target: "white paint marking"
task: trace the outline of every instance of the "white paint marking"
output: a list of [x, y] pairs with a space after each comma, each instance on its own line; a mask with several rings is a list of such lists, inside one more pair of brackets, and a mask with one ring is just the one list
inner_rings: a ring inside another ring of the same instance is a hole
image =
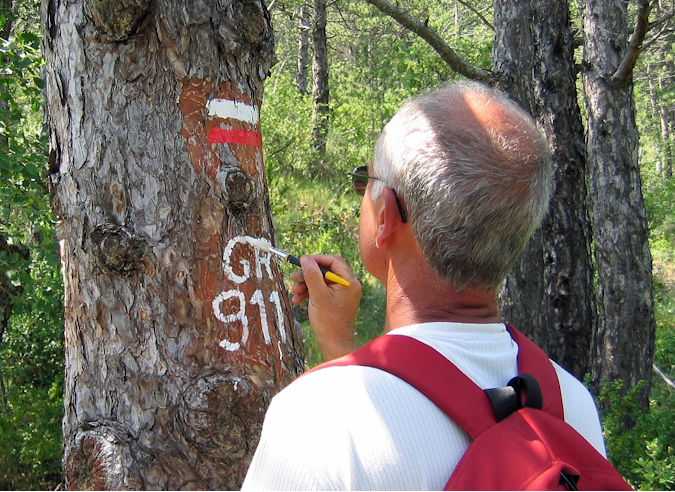
[[223, 256], [223, 269], [228, 278], [237, 284], [242, 284], [250, 278], [250, 263], [244, 259], [240, 259], [239, 263], [242, 265], [243, 271], [241, 276], [235, 273], [231, 264], [231, 259], [235, 245], [238, 244], [248, 244], [242, 236], [237, 236], [229, 241], [224, 249]]
[[[228, 340], [222, 340], [219, 345], [226, 350], [231, 351], [236, 351], [247, 342], [249, 333], [248, 328], [248, 319], [245, 314], [246, 303], [245, 298], [243, 293], [235, 290], [222, 293], [213, 300], [212, 305], [216, 318], [226, 324], [232, 323], [240, 321], [243, 327], [241, 343], [237, 342], [233, 343]], [[233, 297], [238, 298], [239, 302], [239, 310], [227, 315], [223, 313], [220, 306], [226, 300]]]
[[279, 327], [281, 339], [282, 342], [286, 343], [286, 335], [284, 323], [284, 317], [279, 294], [277, 291], [273, 291], [270, 297], [270, 302], [276, 305], [276, 309], [277, 319], [279, 323]]
[[254, 293], [250, 301], [251, 305], [259, 305], [259, 312], [261, 319], [261, 325], [265, 344], [270, 346], [271, 342], [271, 336], [270, 336], [268, 320], [266, 310], [265, 303], [262, 291], [258, 289]]
[[255, 126], [259, 121], [259, 111], [257, 107], [236, 101], [224, 99], [213, 99], [207, 102], [207, 108], [209, 116], [214, 116], [225, 119], [231, 118], [246, 122]]

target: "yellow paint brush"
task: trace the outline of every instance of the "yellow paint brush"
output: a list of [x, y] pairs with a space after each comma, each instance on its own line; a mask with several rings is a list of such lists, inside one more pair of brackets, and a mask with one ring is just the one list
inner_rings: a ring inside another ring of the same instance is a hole
[[[302, 267], [298, 258], [280, 249], [273, 246], [267, 241], [260, 239], [256, 239], [249, 236], [244, 236], [244, 239], [251, 245], [263, 251], [272, 253], [278, 256], [296, 266]], [[322, 273], [325, 279], [338, 284], [349, 287], [351, 283], [327, 269], [321, 268]]]

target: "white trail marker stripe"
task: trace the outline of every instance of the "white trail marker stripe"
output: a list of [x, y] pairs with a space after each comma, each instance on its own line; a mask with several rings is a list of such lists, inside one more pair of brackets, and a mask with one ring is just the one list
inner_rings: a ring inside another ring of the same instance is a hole
[[254, 106], [232, 100], [222, 99], [213, 99], [207, 102], [207, 108], [209, 116], [216, 116], [225, 119], [231, 118], [246, 122], [255, 126], [259, 121], [259, 110]]

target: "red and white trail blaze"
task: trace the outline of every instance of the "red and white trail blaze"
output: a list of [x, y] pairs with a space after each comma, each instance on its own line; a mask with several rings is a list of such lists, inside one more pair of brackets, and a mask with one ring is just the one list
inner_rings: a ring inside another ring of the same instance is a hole
[[239, 101], [224, 99], [213, 99], [207, 102], [208, 115], [225, 121], [230, 120], [238, 121], [253, 126], [253, 130], [237, 128], [225, 128], [221, 125], [213, 128], [209, 131], [208, 138], [208, 143], [251, 145], [249, 146], [262, 147], [262, 141], [261, 134], [257, 131], [259, 120], [259, 108]]

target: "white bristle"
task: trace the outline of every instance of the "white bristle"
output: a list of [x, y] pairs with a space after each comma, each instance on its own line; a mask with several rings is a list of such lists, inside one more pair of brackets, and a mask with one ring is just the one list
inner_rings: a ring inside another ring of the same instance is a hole
[[251, 245], [263, 251], [268, 252], [270, 251], [271, 243], [265, 239], [259, 238], [257, 239], [250, 236], [243, 236], [243, 239]]

